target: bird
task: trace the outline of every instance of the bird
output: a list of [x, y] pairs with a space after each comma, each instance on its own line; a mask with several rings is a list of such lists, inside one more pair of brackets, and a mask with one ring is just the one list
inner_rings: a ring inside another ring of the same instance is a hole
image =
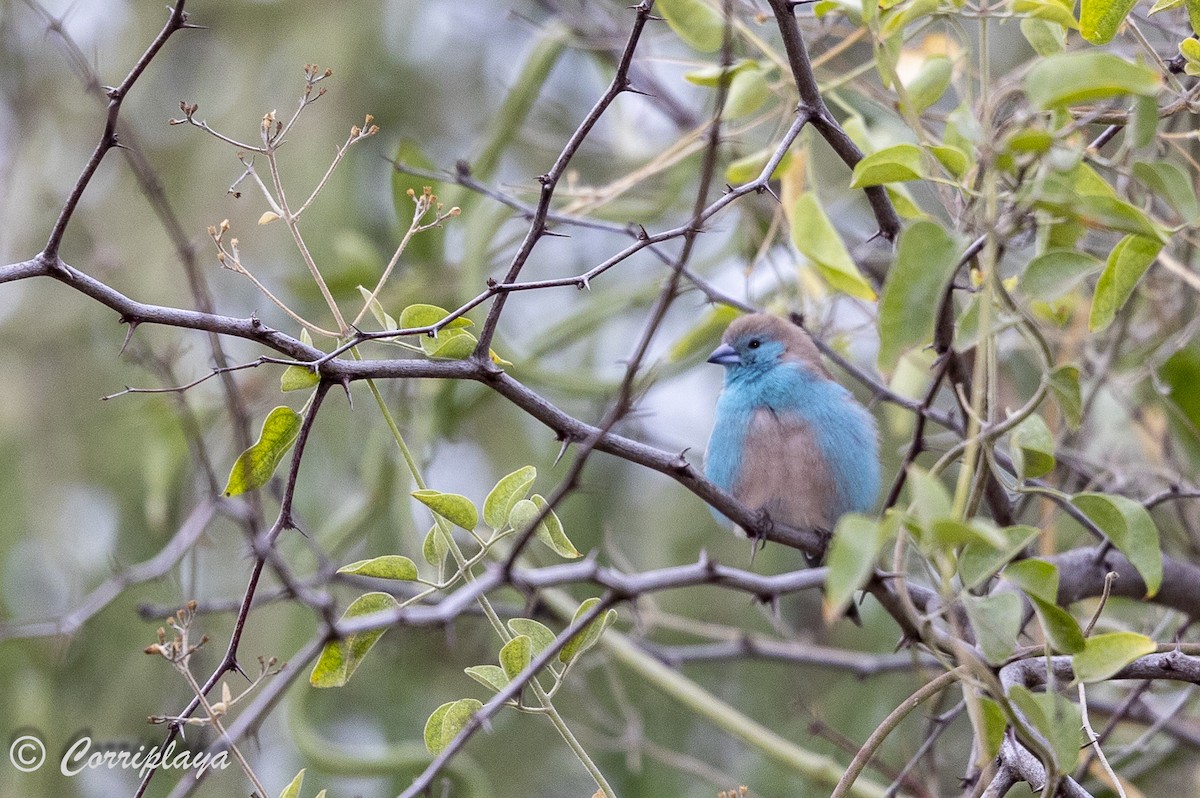
[[[754, 511], [766, 513], [773, 520], [795, 528], [831, 532], [840, 517], [849, 512], [868, 512], [875, 504], [880, 484], [878, 428], [872, 415], [827, 369], [815, 344], [807, 332], [786, 320], [767, 313], [752, 313], [733, 320], [707, 362], [725, 367], [724, 384], [716, 405], [715, 419], [704, 457], [706, 478]], [[804, 554], [809, 565], [818, 565], [822, 555]]]

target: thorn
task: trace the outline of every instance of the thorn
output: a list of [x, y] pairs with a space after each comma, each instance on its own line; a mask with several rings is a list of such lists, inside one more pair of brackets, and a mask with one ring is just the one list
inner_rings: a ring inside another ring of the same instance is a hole
[[759, 188], [759, 192], [761, 193], [765, 192], [774, 198], [776, 202], [782, 205], [782, 201], [775, 191], [771, 188], [769, 184], [764, 184]]
[[571, 439], [568, 437], [563, 437], [560, 449], [552, 465], [552, 468], [557, 466], [568, 449], [571, 443]]
[[879, 229], [871, 236], [864, 241], [864, 245], [871, 242], [878, 238], [885, 237], [885, 235], [882, 229]]
[[228, 669], [236, 672], [246, 678], [248, 682], [253, 682], [253, 681], [241, 666], [239, 662], [235, 659], [229, 664]]
[[656, 95], [639, 89], [633, 86], [627, 81], [622, 90], [629, 93], [657, 99]]
[[124, 316], [120, 316], [119, 323], [123, 323], [128, 325], [127, 331], [122, 344], [118, 353], [118, 359], [122, 356], [130, 342], [140, 322], [136, 320], [131, 320]]
[[650, 235], [642, 224], [637, 224], [638, 232], [637, 236], [638, 240], [642, 241], [650, 239]]
[[556, 232], [547, 228], [543, 228], [542, 234], [547, 236], [565, 238], [569, 238], [572, 237], [568, 234]]
[[341, 386], [342, 386], [348, 402], [350, 409], [353, 410], [353, 401], [350, 389], [350, 381], [347, 376], [343, 376], [340, 381]]

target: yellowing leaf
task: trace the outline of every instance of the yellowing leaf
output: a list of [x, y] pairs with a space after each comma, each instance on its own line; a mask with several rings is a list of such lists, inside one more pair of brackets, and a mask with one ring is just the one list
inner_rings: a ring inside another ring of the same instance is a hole
[[791, 230], [793, 241], [798, 250], [810, 260], [824, 279], [835, 289], [862, 299], [873, 300], [876, 296], [874, 291], [862, 276], [836, 230], [821, 206], [816, 196], [810, 192], [802, 195], [793, 206]]
[[850, 188], [860, 188], [888, 183], [917, 180], [925, 178], [922, 162], [922, 154], [920, 148], [912, 144], [899, 144], [878, 151], [863, 158], [854, 168]]
[[239, 455], [232, 468], [224, 492], [226, 496], [235, 496], [262, 487], [270, 480], [283, 457], [296, 441], [302, 424], [302, 417], [286, 406], [274, 408], [264, 421], [258, 441]]
[[258, 221], [258, 225], [265, 225], [279, 219], [279, 215], [268, 210], [261, 215]]

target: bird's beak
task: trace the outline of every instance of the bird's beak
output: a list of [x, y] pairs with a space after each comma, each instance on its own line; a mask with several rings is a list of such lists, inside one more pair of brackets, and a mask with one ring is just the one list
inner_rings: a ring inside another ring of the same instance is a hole
[[707, 360], [708, 363], [718, 364], [724, 366], [740, 365], [741, 361], [740, 357], [735, 349], [727, 343], [723, 343], [716, 349], [711, 354]]

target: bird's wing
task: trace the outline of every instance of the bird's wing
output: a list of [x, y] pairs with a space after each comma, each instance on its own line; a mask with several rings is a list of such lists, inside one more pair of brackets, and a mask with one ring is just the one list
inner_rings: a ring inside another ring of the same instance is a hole
[[753, 509], [766, 509], [773, 519], [800, 529], [820, 528], [831, 531], [837, 511], [837, 494], [832, 472], [823, 456], [811, 425], [799, 417], [761, 408], [754, 413], [746, 431], [743, 460], [734, 491], [736, 497]]

